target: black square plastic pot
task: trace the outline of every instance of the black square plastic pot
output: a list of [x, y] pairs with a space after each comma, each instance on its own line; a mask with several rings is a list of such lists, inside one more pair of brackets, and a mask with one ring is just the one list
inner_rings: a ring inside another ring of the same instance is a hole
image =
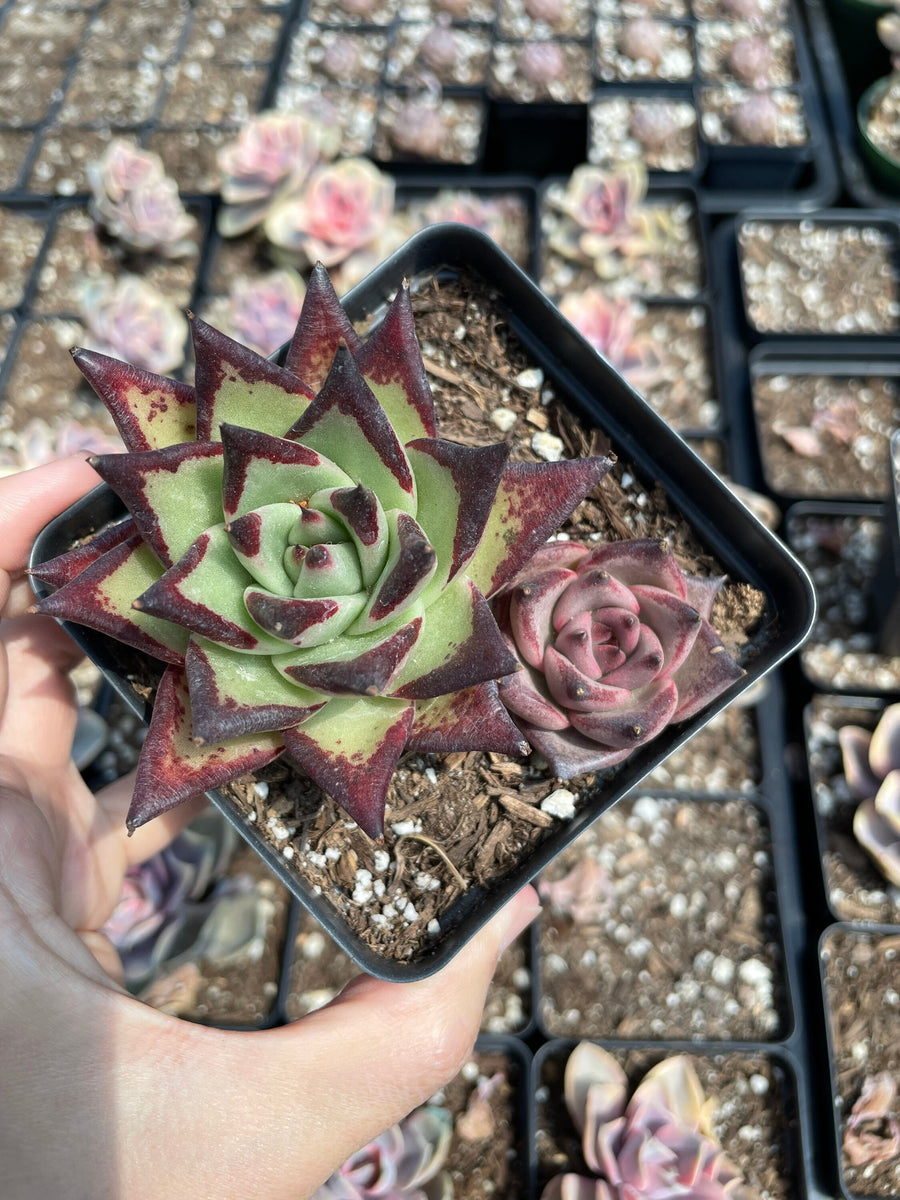
[[[328, 932], [364, 969], [382, 978], [409, 980], [426, 976], [448, 962], [489, 918], [600, 814], [723, 707], [794, 651], [809, 633], [815, 609], [814, 591], [806, 573], [789, 551], [757, 521], [723, 483], [570, 326], [530, 279], [483, 235], [463, 225], [433, 226], [411, 239], [345, 298], [344, 306], [354, 322], [380, 316], [403, 278], [411, 279], [413, 288], [436, 276], [462, 275], [483, 282], [488, 303], [508, 322], [515, 337], [551, 385], [557, 400], [588, 426], [602, 429], [620, 458], [630, 463], [640, 477], [658, 481], [671, 503], [732, 580], [744, 580], [765, 594], [767, 635], [742, 677], [698, 716], [669, 728], [633, 755], [604, 786], [597, 786], [572, 820], [554, 827], [533, 853], [488, 888], [472, 885], [441, 917], [442, 932], [422, 957], [401, 962], [374, 952], [349, 927], [333, 905], [269, 843], [224, 790], [211, 791], [210, 797]], [[147, 688], [160, 673], [159, 666], [102, 634], [67, 623], [72, 635], [136, 712], [148, 717]], [[121, 504], [108, 487], [100, 486], [48, 525], [35, 543], [31, 563], [45, 562], [124, 513]]]

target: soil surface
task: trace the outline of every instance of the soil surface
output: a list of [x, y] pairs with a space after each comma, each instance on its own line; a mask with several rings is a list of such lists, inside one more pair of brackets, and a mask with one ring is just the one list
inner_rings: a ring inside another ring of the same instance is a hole
[[900, 305], [895, 257], [898, 249], [895, 235], [882, 228], [861, 224], [827, 224], [807, 219], [778, 222], [758, 220], [743, 221], [738, 228], [739, 258], [747, 318], [758, 332], [863, 334], [892, 332], [900, 328]]
[[13, 308], [21, 303], [30, 273], [45, 235], [45, 224], [43, 220], [12, 208], [0, 207], [0, 259], [3, 263], [3, 270], [0, 274], [0, 308]]
[[579, 42], [566, 40], [550, 40], [519, 43], [500, 41], [494, 43], [487, 85], [489, 95], [496, 99], [520, 104], [543, 103], [586, 104], [590, 98], [592, 86], [590, 47]]
[[881, 704], [854, 704], [835, 696], [816, 695], [806, 713], [805, 730], [810, 779], [819, 826], [825, 887], [829, 905], [837, 918], [846, 921], [900, 924], [900, 889], [891, 886], [868, 854], [857, 841], [852, 828], [853, 817], [860, 800], [851, 794], [844, 777], [838, 732], [844, 725], [856, 725], [873, 730], [882, 710]]
[[[821, 953], [824, 970], [826, 1009], [833, 1049], [833, 1069], [842, 1134], [846, 1138], [848, 1117], [860, 1094], [865, 1077], [888, 1071], [898, 1089], [889, 1113], [895, 1122], [900, 1122], [900, 1003], [898, 961], [900, 954], [900, 933], [871, 933], [835, 928], [825, 934]], [[859, 1196], [896, 1197], [900, 1191], [900, 1153], [884, 1161], [854, 1165], [844, 1152], [841, 1163], [844, 1184], [851, 1194]]]
[[[794, 1085], [779, 1058], [762, 1053], [696, 1052], [690, 1055], [706, 1096], [717, 1101], [713, 1129], [728, 1157], [742, 1173], [747, 1184], [756, 1189], [760, 1200], [797, 1200], [802, 1188], [794, 1173], [798, 1148], [795, 1124], [796, 1101]], [[552, 1176], [568, 1171], [591, 1176], [582, 1156], [580, 1140], [574, 1129], [565, 1106], [562, 1087], [566, 1053], [561, 1050], [544, 1058], [538, 1083], [536, 1144], [539, 1188]], [[635, 1087], [648, 1069], [663, 1057], [665, 1052], [625, 1051], [609, 1048], [618, 1059]]]
[[690, 306], [657, 304], [647, 306], [635, 325], [635, 334], [651, 339], [661, 357], [660, 377], [648, 386], [638, 389], [650, 405], [673, 428], [680, 431], [715, 428], [721, 420], [721, 409], [716, 393], [711, 336], [706, 308], [699, 305]]
[[[781, 945], [774, 899], [771, 835], [763, 812], [747, 802], [678, 801], [646, 796], [618, 803], [561, 855], [541, 878], [539, 1019], [549, 1036], [711, 1040], [720, 1039], [767, 1040], [783, 1034], [787, 1025]], [[569, 878], [578, 900], [553, 891], [553, 883]]]
[[849, 498], [884, 499], [891, 493], [889, 454], [891, 433], [900, 423], [900, 390], [897, 379], [866, 376], [784, 374], [758, 375], [752, 380], [752, 394], [764, 473], [770, 490], [783, 495], [820, 498], [840, 496]]
[[653, 97], [630, 98], [623, 95], [610, 98], [600, 97], [592, 102], [589, 109], [589, 133], [588, 162], [608, 167], [637, 156], [641, 157], [648, 169], [666, 171], [690, 171], [697, 165], [698, 155], [696, 109], [690, 101]]
[[[805, 145], [809, 137], [802, 98], [795, 92], [782, 89], [773, 89], [759, 93], [733, 83], [704, 87], [699, 92], [700, 125], [705, 139], [715, 145], [758, 145], [776, 148]], [[763, 107], [761, 121], [759, 95], [768, 96], [772, 107]]]
[[[642, 14], [630, 26], [628, 21], [600, 18], [595, 25], [595, 58], [597, 75], [603, 82], [646, 80], [685, 81], [692, 79], [694, 71], [693, 33], [690, 26], [651, 18], [647, 24]], [[640, 22], [640, 32], [634, 27]]]
[[760, 31], [743, 22], [703, 21], [697, 26], [696, 41], [699, 73], [704, 80], [715, 82], [735, 82], [754, 87], [766, 88], [791, 86], [798, 81], [793, 35], [784, 27]]
[[817, 687], [867, 692], [900, 691], [900, 657], [878, 653], [879, 634], [870, 606], [870, 598], [884, 550], [884, 524], [880, 517], [790, 512], [786, 522], [786, 540], [810, 572], [815, 586], [819, 605], [813, 633], [799, 653], [804, 672]]

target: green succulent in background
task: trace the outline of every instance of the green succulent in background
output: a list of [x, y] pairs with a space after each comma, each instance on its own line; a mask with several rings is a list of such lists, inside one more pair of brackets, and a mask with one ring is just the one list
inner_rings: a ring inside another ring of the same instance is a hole
[[128, 518], [33, 573], [58, 589], [38, 605], [39, 611], [103, 631], [166, 663], [139, 765], [128, 825], [133, 829], [192, 795], [264, 766], [284, 752], [372, 836], [381, 836], [390, 778], [404, 750], [524, 752], [528, 747], [498, 699], [496, 680], [519, 668], [494, 619], [487, 599], [514, 576], [611, 466], [605, 457], [549, 463], [508, 463], [505, 444], [471, 447], [442, 439], [414, 328], [410, 292], [404, 284], [377, 331], [360, 341], [320, 264], [313, 273], [284, 367], [275, 365], [198, 320], [191, 321], [197, 372], [193, 388], [90, 351], [74, 351], [75, 361], [110, 410], [129, 452], [98, 456], [90, 461], [131, 512]]

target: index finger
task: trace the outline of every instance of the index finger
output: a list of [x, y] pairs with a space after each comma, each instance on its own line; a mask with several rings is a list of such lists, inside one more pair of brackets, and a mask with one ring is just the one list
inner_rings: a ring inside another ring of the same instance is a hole
[[26, 566], [32, 543], [44, 525], [100, 482], [99, 477], [88, 464], [85, 457], [73, 456], [0, 479], [0, 569], [12, 574], [22, 571]]

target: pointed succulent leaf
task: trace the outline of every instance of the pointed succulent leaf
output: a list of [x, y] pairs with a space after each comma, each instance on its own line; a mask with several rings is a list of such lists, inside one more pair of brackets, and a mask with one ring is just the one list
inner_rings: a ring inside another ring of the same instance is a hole
[[596, 709], [590, 712], [570, 711], [570, 722], [576, 731], [608, 748], [615, 749], [632, 749], [651, 740], [669, 724], [676, 707], [678, 698], [677, 688], [671, 679], [661, 679], [631, 693], [627, 702], [616, 708]]
[[863, 799], [874, 796], [878, 786], [878, 778], [869, 764], [869, 749], [872, 738], [872, 731], [858, 726], [847, 725], [838, 730], [838, 740], [842, 755], [844, 775], [851, 792], [856, 798]]
[[520, 756], [528, 753], [528, 744], [508, 716], [499, 698], [497, 684], [492, 680], [464, 690], [425, 701], [416, 702], [414, 721], [406, 749], [423, 753], [443, 753], [474, 750]]
[[318, 497], [325, 493], [314, 493], [306, 507], [301, 507], [297, 516], [297, 526], [288, 539], [290, 545], [307, 548], [320, 543], [339, 542], [344, 540], [345, 526], [325, 513], [319, 506]]
[[[390, 531], [386, 515], [375, 492], [361, 483], [356, 486], [327, 489], [314, 493], [309, 500], [308, 509], [334, 522], [341, 530], [338, 541], [345, 541], [345, 529], [355, 547], [365, 587], [371, 589], [384, 571], [389, 551]], [[307, 542], [305, 530], [300, 530], [304, 545], [316, 543]]]
[[252, 734], [280, 730], [300, 723], [326, 703], [329, 698], [290, 682], [274, 668], [270, 659], [263, 656], [240, 653], [201, 638], [191, 638], [185, 660], [185, 670], [193, 716], [193, 739], [209, 745]]
[[198, 440], [194, 389], [188, 385], [158, 375], [97, 352], [77, 347], [72, 353], [76, 365], [109, 411], [127, 449], [132, 452], [159, 449], [170, 445]]
[[508, 607], [509, 621], [516, 645], [524, 662], [536, 668], [542, 667], [546, 647], [553, 637], [554, 627], [554, 614], [557, 603], [570, 586], [575, 584], [579, 577], [572, 571], [563, 567], [544, 569], [529, 579], [527, 572], [510, 593]]
[[188, 640], [187, 632], [176, 624], [133, 609], [132, 602], [135, 596], [159, 579], [163, 571], [156, 557], [136, 534], [107, 551], [61, 588], [40, 602], [37, 607], [40, 613], [85, 625], [106, 634], [162, 661], [175, 664], [183, 662]]
[[676, 1117], [683, 1126], [699, 1130], [704, 1136], [712, 1136], [714, 1132], [712, 1122], [716, 1104], [707, 1099], [694, 1066], [685, 1054], [666, 1057], [649, 1070], [633, 1093], [626, 1112], [632, 1111], [642, 1105], [653, 1104]]
[[568, 712], [574, 725], [573, 714], [601, 712], [620, 709], [628, 704], [632, 694], [628, 689], [608, 685], [605, 681], [595, 681], [584, 674], [552, 644], [545, 648], [543, 664], [543, 674], [550, 694], [559, 706]]
[[221, 428], [224, 468], [220, 509], [229, 521], [248, 512], [273, 503], [306, 504], [313, 493], [324, 488], [352, 486], [354, 482], [340, 467], [308, 447], [282, 438], [232, 425], [226, 425]]
[[288, 752], [301, 768], [351, 816], [371, 838], [380, 838], [383, 833], [385, 804], [391, 777], [405, 746], [414, 715], [414, 704], [386, 698], [336, 697], [301, 725], [285, 731], [283, 735]]
[[109, 550], [136, 536], [137, 528], [132, 518], [128, 517], [104, 530], [89, 541], [30, 569], [29, 574], [53, 587], [58, 588], [71, 581], [93, 562]]
[[284, 549], [299, 523], [302, 510], [296, 504], [282, 503], [268, 505], [244, 514], [225, 526], [233, 552], [238, 560], [262, 588], [281, 595], [290, 594], [294, 584], [284, 567]]
[[250, 620], [243, 598], [252, 579], [235, 558], [224, 523], [210, 528], [200, 535], [178, 562], [132, 602], [137, 611], [174, 622], [190, 632], [234, 649], [255, 654], [275, 654], [283, 651], [283, 644], [267, 635]]
[[[854, 836], [875, 862], [885, 878], [896, 887], [900, 887], [900, 821], [894, 816], [888, 817], [879, 812], [875, 799], [867, 799], [858, 806], [854, 814], [853, 823]], [[894, 771], [882, 782], [879, 795], [884, 791], [886, 795], [885, 804], [892, 803], [896, 809], [900, 787], [900, 772]]]
[[371, 634], [345, 638], [335, 645], [329, 643], [277, 659], [275, 664], [288, 678], [305, 686], [334, 695], [365, 695], [373, 697], [385, 693], [390, 687], [418, 641], [422, 628], [422, 618], [420, 614], [400, 628], [390, 633], [379, 630]]
[[193, 317], [191, 328], [196, 364], [195, 382], [197, 419], [197, 439], [201, 441], [219, 441], [221, 423], [237, 424], [280, 437], [298, 418], [313, 397], [312, 391], [292, 374], [210, 326], [199, 318]]
[[426, 611], [424, 625], [413, 653], [393, 683], [393, 694], [409, 699], [422, 700], [469, 687], [489, 679], [498, 679], [514, 671], [518, 664], [506, 645], [484, 597], [465, 575], [459, 575]]
[[287, 434], [289, 438], [300, 442], [341, 465], [354, 480], [363, 482], [374, 491], [385, 508], [401, 508], [414, 515], [416, 507], [415, 481], [402, 445], [391, 427], [387, 416], [363, 378], [346, 345], [340, 345], [326, 380], [315, 399]]
[[610, 469], [613, 461], [604, 457], [549, 463], [512, 463], [506, 467], [480, 544], [467, 567], [467, 573], [488, 599], [513, 577]]
[[672, 721], [683, 721], [693, 716], [718, 696], [728, 687], [743, 677], [744, 671], [731, 657], [713, 628], [704, 621], [696, 638], [691, 655], [672, 676], [678, 690], [678, 705], [672, 717]]
[[[628, 587], [638, 584], [658, 588], [684, 600], [688, 600], [687, 580], [667, 542], [663, 540], [647, 538], [607, 543], [598, 546], [589, 556], [590, 567], [605, 570]], [[708, 582], [717, 586], [718, 580], [706, 581], [693, 579], [691, 583], [697, 592], [705, 590], [701, 585]]]
[[594, 1092], [593, 1107], [595, 1116], [602, 1121], [614, 1120], [625, 1112], [628, 1094], [628, 1081], [624, 1070], [609, 1052], [589, 1042], [580, 1042], [567, 1059], [564, 1075], [564, 1093], [567, 1110], [578, 1132], [582, 1133], [586, 1129], [589, 1095]]
[[549, 729], [530, 724], [520, 719], [520, 727], [531, 746], [551, 764], [553, 774], [561, 780], [567, 780], [588, 772], [604, 770], [617, 765], [626, 760], [633, 751], [633, 747], [614, 749], [603, 746], [579, 733], [572, 727], [561, 729]]
[[530, 725], [546, 730], [566, 730], [571, 722], [565, 710], [554, 701], [549, 692], [542, 673], [526, 665], [519, 670], [500, 679], [498, 686], [501, 700], [510, 711]]
[[197, 745], [193, 740], [193, 726], [187, 683], [182, 669], [170, 666], [165, 673], [158, 687], [151, 721], [138, 764], [132, 801], [126, 820], [129, 832], [192, 796], [223, 784], [243, 773], [262, 768], [281, 754], [284, 747], [280, 734], [272, 732], [246, 735], [230, 740], [226, 744]]
[[405, 281], [399, 289], [383, 321], [354, 355], [364, 378], [380, 402], [403, 445], [416, 438], [434, 438], [438, 432], [433, 398], [416, 336], [409, 287]]
[[677, 670], [690, 654], [696, 640], [705, 623], [697, 610], [671, 593], [657, 587], [637, 584], [630, 589], [638, 601], [641, 623], [650, 625], [659, 639], [665, 656], [665, 670], [670, 674]]
[[337, 296], [326, 270], [321, 263], [317, 263], [310, 276], [298, 325], [287, 352], [285, 363], [287, 369], [316, 391], [321, 387], [330, 369], [339, 344], [343, 341], [354, 355], [359, 351], [360, 341]]
[[300, 563], [300, 569], [294, 589], [294, 595], [299, 598], [313, 598], [358, 595], [363, 591], [363, 580], [355, 547], [347, 542], [333, 544], [319, 544], [305, 550]]
[[389, 536], [388, 556], [381, 575], [374, 585], [370, 599], [350, 630], [351, 633], [366, 633], [398, 619], [424, 592], [436, 569], [437, 555], [417, 522], [404, 511], [393, 509], [386, 514]]
[[437, 552], [439, 568], [428, 591], [435, 595], [467, 565], [477, 549], [492, 509], [508, 456], [508, 447], [503, 443], [482, 447], [470, 447], [440, 439], [420, 438], [406, 445], [406, 450], [417, 484], [417, 520]]
[[891, 770], [900, 766], [900, 702], [885, 708], [874, 730], [869, 748], [869, 761], [871, 769], [878, 778], [882, 778]]
[[126, 504], [145, 540], [165, 566], [170, 566], [186, 552], [197, 536], [210, 526], [222, 520], [222, 446], [215, 443], [187, 443], [139, 453], [105, 455], [92, 458], [89, 462]]
[[251, 617], [264, 632], [297, 648], [307, 649], [328, 643], [345, 631], [360, 613], [365, 603], [365, 594], [308, 598], [283, 597], [251, 586], [244, 592], [244, 602]]

